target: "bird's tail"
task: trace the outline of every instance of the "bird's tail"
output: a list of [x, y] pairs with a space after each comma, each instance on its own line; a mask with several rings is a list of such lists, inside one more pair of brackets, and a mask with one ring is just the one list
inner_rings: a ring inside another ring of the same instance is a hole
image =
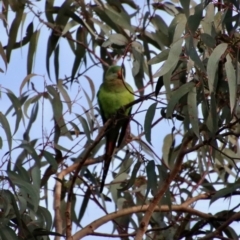
[[107, 175], [110, 164], [114, 150], [115, 149], [116, 141], [107, 141], [106, 148], [106, 150], [104, 160], [104, 165], [102, 179], [100, 189], [100, 193], [102, 193], [105, 182]]

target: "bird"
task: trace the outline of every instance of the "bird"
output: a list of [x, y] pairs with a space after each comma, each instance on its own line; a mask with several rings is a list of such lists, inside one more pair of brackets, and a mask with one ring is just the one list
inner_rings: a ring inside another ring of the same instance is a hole
[[125, 109], [121, 109], [124, 111], [120, 111], [121, 108], [134, 100], [133, 88], [125, 81], [124, 70], [121, 66], [114, 65], [109, 67], [105, 74], [103, 82], [100, 87], [97, 94], [98, 103], [100, 110], [100, 114], [102, 118], [104, 124], [111, 118], [115, 117], [115, 121], [106, 129], [106, 135], [105, 133], [106, 140], [103, 171], [101, 184], [100, 189], [100, 193], [102, 193], [107, 175], [110, 164], [115, 147], [120, 147], [126, 134], [126, 131], [129, 125], [131, 112], [131, 107]]

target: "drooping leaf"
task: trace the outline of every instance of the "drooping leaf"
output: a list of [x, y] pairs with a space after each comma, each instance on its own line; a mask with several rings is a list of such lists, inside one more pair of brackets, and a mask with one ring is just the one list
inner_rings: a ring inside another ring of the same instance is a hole
[[21, 96], [23, 88], [25, 85], [25, 84], [29, 82], [32, 77], [37, 76], [39, 75], [33, 73], [28, 75], [23, 79], [23, 80], [21, 84], [19, 90]]
[[38, 30], [36, 31], [32, 34], [29, 46], [27, 60], [27, 73], [28, 75], [32, 73], [32, 70], [34, 62], [35, 59], [34, 59], [36, 52], [38, 40], [40, 33], [40, 31]]
[[11, 129], [9, 123], [7, 119], [3, 114], [4, 113], [0, 112], [0, 122], [2, 126], [2, 127], [4, 130], [7, 138], [9, 149], [10, 152], [12, 148], [12, 138]]
[[163, 77], [162, 76], [158, 78], [157, 84], [155, 90], [155, 96], [157, 97], [161, 89], [164, 85]]
[[21, 103], [18, 98], [14, 95], [14, 93], [9, 90], [8, 89], [7, 95], [11, 101], [12, 103], [12, 105], [15, 111], [16, 116], [16, 120], [15, 129], [13, 135], [15, 134], [18, 129], [21, 119], [22, 119], [24, 123], [24, 120], [21, 107]]
[[89, 127], [87, 123], [86, 119], [81, 116], [77, 114], [76, 115], [77, 117], [81, 123], [83, 128], [88, 140], [90, 141], [91, 139]]
[[157, 186], [158, 188], [157, 180], [157, 176], [155, 170], [155, 163], [152, 159], [151, 161], [149, 161], [146, 167], [147, 179], [147, 189], [145, 197], [147, 197], [148, 194], [151, 189], [152, 192], [153, 197], [157, 192]]
[[12, 23], [10, 28], [8, 41], [7, 45], [7, 49], [6, 54], [8, 62], [10, 62], [10, 58], [12, 49], [13, 49], [14, 45], [16, 42], [17, 35], [19, 27], [21, 23], [23, 14], [24, 8], [25, 7], [21, 6], [16, 13], [15, 17]]
[[9, 227], [3, 226], [0, 229], [0, 235], [2, 240], [6, 240], [9, 239], [13, 240], [17, 240], [19, 239], [16, 234], [14, 230]]
[[182, 47], [183, 39], [181, 38], [172, 45], [170, 49], [168, 57], [166, 61], [163, 65], [163, 67], [154, 74], [153, 77], [159, 77], [164, 75], [178, 62], [179, 58], [180, 57], [176, 57], [179, 56], [182, 51]]
[[226, 58], [227, 60], [225, 64], [227, 78], [228, 82], [229, 90], [229, 96], [230, 102], [231, 114], [233, 111], [236, 103], [237, 91], [237, 86], [236, 75], [235, 70], [233, 65], [232, 60], [229, 54], [227, 54]]
[[216, 71], [218, 66], [218, 62], [219, 62], [222, 55], [226, 50], [228, 46], [228, 44], [226, 43], [221, 43], [215, 48], [210, 56], [207, 64], [207, 68], [208, 82], [210, 92], [215, 92], [217, 84], [217, 80], [215, 76], [216, 75]]
[[237, 189], [239, 189], [240, 185], [239, 183], [234, 183], [232, 184], [228, 184], [230, 185], [225, 188], [221, 189], [216, 192], [217, 193], [213, 195], [210, 201], [210, 205], [216, 201], [217, 200], [221, 198], [223, 198], [230, 197], [233, 192]]
[[186, 16], [187, 18], [189, 15], [189, 10], [190, 4], [190, 0], [180, 0], [180, 2], [182, 6]]
[[90, 188], [87, 188], [87, 191], [85, 192], [83, 200], [81, 206], [80, 211], [78, 215], [78, 219], [77, 219], [79, 223], [81, 222], [82, 218], [83, 217], [85, 212], [86, 212], [89, 202], [90, 198], [92, 192]]
[[170, 49], [164, 49], [162, 52], [157, 55], [153, 57], [153, 58], [148, 61], [148, 64], [154, 64], [159, 63], [166, 60], [168, 58]]
[[215, 39], [210, 35], [206, 33], [202, 33], [200, 36], [202, 41], [208, 46], [208, 47], [213, 48], [215, 47], [216, 43]]
[[196, 87], [193, 87], [191, 91], [189, 91], [188, 96], [188, 110], [190, 122], [192, 126], [192, 128], [197, 137], [200, 137], [199, 132], [199, 126], [198, 113], [197, 102], [197, 98]]
[[111, 34], [109, 37], [110, 42], [117, 45], [122, 46], [126, 46], [128, 44], [128, 40], [124, 35], [120, 34]]
[[200, 70], [204, 72], [206, 71], [204, 65], [201, 60], [196, 50], [196, 48], [194, 42], [194, 38], [191, 36], [190, 36], [185, 39], [186, 45], [186, 47], [187, 53], [194, 62], [199, 69], [200, 67]]
[[187, 24], [188, 24], [188, 28], [193, 35], [199, 26], [202, 18], [203, 4], [201, 3], [199, 4], [195, 7], [195, 11], [193, 15], [189, 16]]
[[136, 180], [136, 178], [138, 171], [140, 168], [142, 164], [140, 161], [137, 161], [133, 168], [130, 179], [128, 180], [126, 185], [122, 188], [119, 190], [123, 191], [127, 190], [132, 187]]
[[31, 204], [33, 205], [33, 208], [36, 213], [38, 207], [40, 196], [39, 198], [39, 193], [38, 189], [37, 189], [31, 184], [23, 180], [22, 180], [21, 176], [12, 171], [8, 171], [7, 173], [9, 177], [13, 184], [17, 186], [28, 194], [28, 196], [26, 200]]
[[64, 82], [61, 80], [59, 80], [57, 85], [58, 87], [58, 89], [62, 96], [64, 100], [68, 107], [68, 108], [70, 115], [72, 111], [72, 102], [68, 94], [68, 93], [64, 87], [62, 83]]
[[166, 117], [169, 118], [173, 113], [175, 107], [179, 100], [185, 95], [192, 90], [195, 85], [195, 83], [194, 82], [190, 82], [183, 85], [175, 91], [173, 95], [172, 95], [167, 107]]
[[148, 109], [145, 117], [144, 126], [145, 136], [147, 141], [151, 144], [151, 139], [152, 125], [151, 127], [153, 119], [154, 118], [156, 109], [157, 103], [153, 103]]
[[84, 27], [79, 27], [76, 33], [76, 40], [77, 40], [75, 52], [75, 57], [74, 61], [71, 76], [72, 80], [72, 82], [74, 78], [76, 73], [79, 68], [81, 62], [83, 62], [85, 57], [86, 51], [86, 49], [83, 44], [87, 45], [87, 33]]
[[6, 70], [7, 70], [7, 63], [8, 65], [7, 57], [5, 53], [1, 42], [0, 43], [0, 55], [2, 58], [2, 59], [4, 62]]

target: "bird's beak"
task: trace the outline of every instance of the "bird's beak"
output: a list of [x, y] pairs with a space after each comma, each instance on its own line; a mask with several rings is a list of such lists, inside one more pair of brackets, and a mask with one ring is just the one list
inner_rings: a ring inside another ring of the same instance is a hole
[[118, 78], [121, 79], [122, 79], [122, 70], [119, 70], [117, 73]]

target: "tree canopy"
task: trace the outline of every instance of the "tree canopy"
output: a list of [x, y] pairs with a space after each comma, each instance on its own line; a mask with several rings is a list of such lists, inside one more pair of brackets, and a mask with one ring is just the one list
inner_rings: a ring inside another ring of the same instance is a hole
[[[239, 88], [240, 84], [240, 6], [237, 0], [212, 1], [176, 0], [169, 1], [97, 0], [92, 1], [76, 0], [57, 1], [51, 0], [33, 1], [1, 0], [0, 51], [1, 90], [0, 133], [1, 160], [0, 219], [0, 239], [88, 239], [112, 238], [123, 239], [240, 239], [240, 233], [237, 227], [240, 219], [239, 206], [239, 170], [240, 150], [239, 146], [240, 124]], [[103, 125], [96, 99], [96, 93], [109, 66], [118, 64], [126, 71], [126, 81], [133, 86], [135, 100], [125, 107], [133, 107], [131, 114], [131, 125], [120, 148], [116, 148], [103, 192], [99, 192], [102, 170], [106, 129], [115, 121], [114, 117]]]

